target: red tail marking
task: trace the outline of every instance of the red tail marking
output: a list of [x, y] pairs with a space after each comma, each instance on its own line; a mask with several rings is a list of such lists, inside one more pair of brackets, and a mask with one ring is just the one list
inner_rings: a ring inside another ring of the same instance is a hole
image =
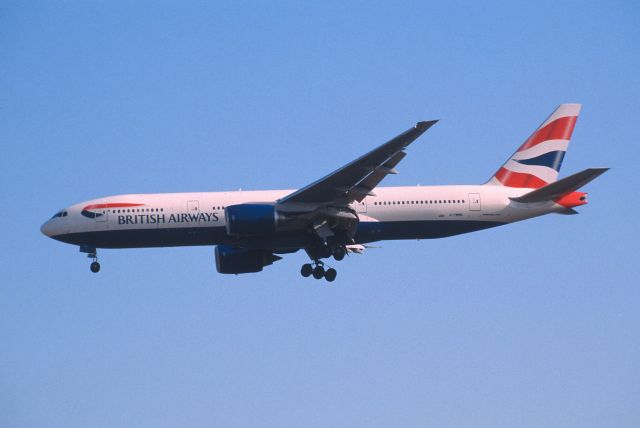
[[517, 151], [521, 151], [527, 149], [547, 140], [561, 139], [566, 140], [570, 139], [577, 120], [577, 116], [565, 116], [557, 119], [534, 132]]
[[556, 203], [565, 207], [571, 208], [587, 204], [587, 200], [586, 197], [587, 193], [583, 192], [573, 192], [562, 197], [555, 200]]
[[495, 178], [499, 180], [504, 186], [519, 188], [539, 188], [549, 184], [538, 177], [530, 174], [511, 171], [501, 167], [495, 175]]

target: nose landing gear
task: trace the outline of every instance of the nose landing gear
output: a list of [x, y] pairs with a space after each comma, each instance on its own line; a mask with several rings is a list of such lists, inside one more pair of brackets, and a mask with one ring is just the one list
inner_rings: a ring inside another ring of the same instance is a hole
[[91, 272], [95, 273], [99, 272], [101, 267], [98, 261], [97, 253], [97, 249], [93, 247], [89, 247], [81, 246], [80, 248], [80, 252], [87, 253], [87, 257], [92, 259], [93, 260], [91, 264], [90, 263], [90, 268]]

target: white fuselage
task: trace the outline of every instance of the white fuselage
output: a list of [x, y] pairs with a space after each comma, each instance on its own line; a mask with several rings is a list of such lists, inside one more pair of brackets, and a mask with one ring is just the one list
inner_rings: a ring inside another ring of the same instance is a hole
[[[43, 233], [64, 242], [101, 248], [122, 248], [194, 245], [243, 244], [226, 234], [225, 206], [255, 202], [274, 202], [292, 192], [292, 190], [269, 191], [246, 191], [120, 195], [101, 198], [74, 205], [62, 211], [42, 226]], [[420, 239], [444, 237], [509, 223], [553, 212], [560, 212], [566, 208], [551, 202], [536, 204], [520, 204], [509, 200], [533, 190], [490, 185], [452, 185], [436, 186], [378, 187], [375, 196], [368, 196], [360, 203], [351, 204], [359, 218], [358, 233], [355, 240], [360, 243], [392, 239]], [[270, 238], [269, 243], [283, 249], [304, 246], [300, 238], [288, 235], [279, 240]], [[259, 239], [251, 245], [261, 246]]]

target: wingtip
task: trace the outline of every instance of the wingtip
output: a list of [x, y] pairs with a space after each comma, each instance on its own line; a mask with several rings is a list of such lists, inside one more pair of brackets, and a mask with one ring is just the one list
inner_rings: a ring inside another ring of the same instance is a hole
[[437, 120], [430, 120], [428, 121], [422, 121], [418, 122], [415, 126], [416, 129], [423, 131], [425, 131], [439, 121]]

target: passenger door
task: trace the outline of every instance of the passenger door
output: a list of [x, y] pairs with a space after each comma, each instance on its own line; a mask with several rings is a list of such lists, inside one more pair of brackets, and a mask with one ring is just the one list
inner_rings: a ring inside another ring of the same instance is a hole
[[479, 193], [471, 193], [468, 195], [469, 199], [469, 210], [472, 211], [480, 211], [481, 209], [481, 198]]
[[98, 210], [96, 212], [95, 221], [98, 222], [108, 223], [108, 209], [106, 208], [102, 208], [104, 209]]
[[360, 213], [365, 214], [367, 211], [367, 207], [366, 198], [359, 202], [355, 201], [353, 205], [357, 213]]

